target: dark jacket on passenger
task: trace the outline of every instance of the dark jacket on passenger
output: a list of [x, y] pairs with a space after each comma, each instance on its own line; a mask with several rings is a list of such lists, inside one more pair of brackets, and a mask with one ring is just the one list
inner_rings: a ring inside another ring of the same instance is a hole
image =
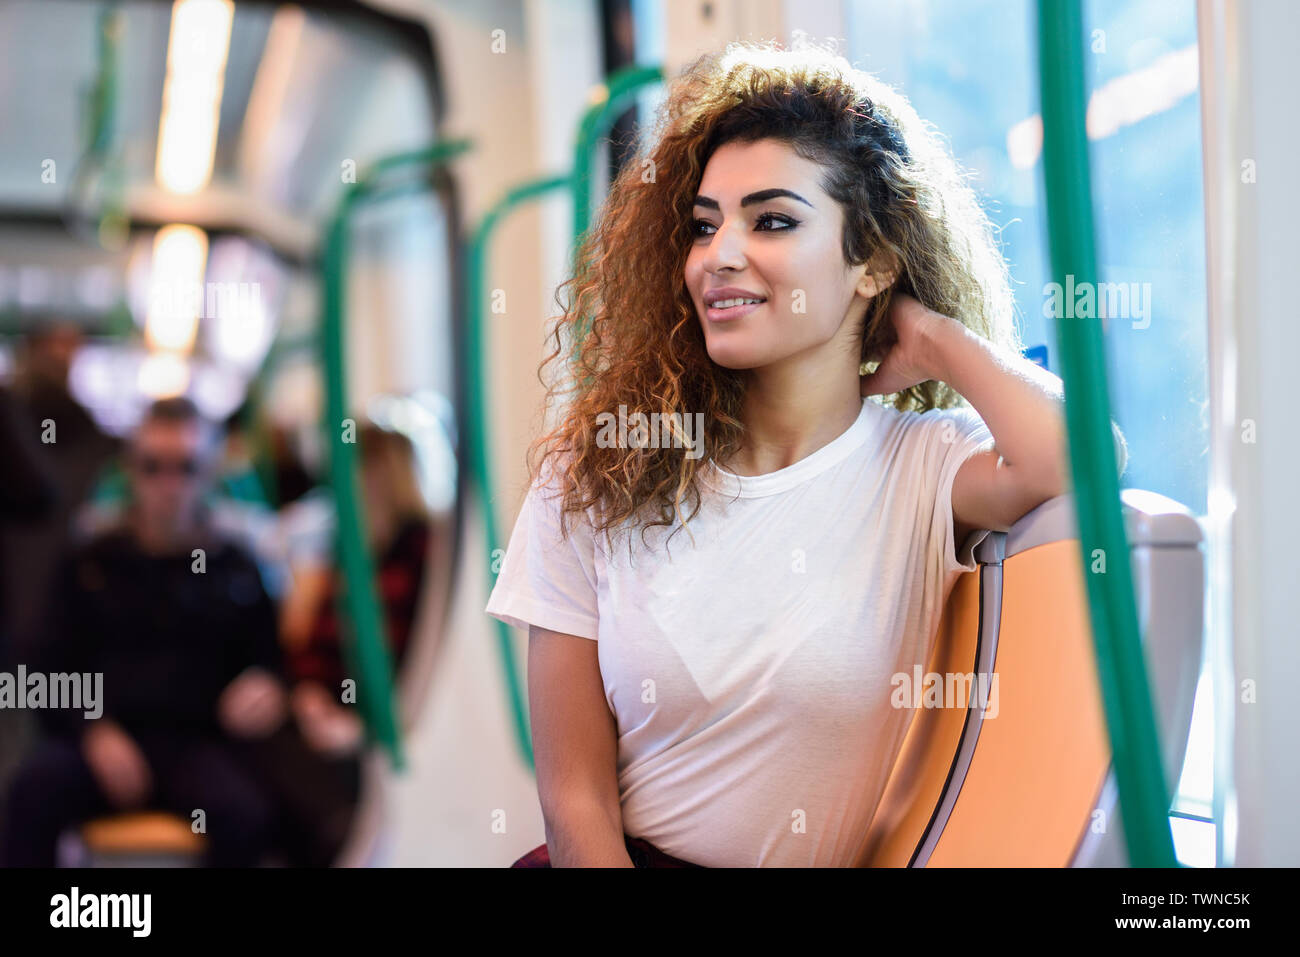
[[[215, 538], [204, 545], [204, 571], [196, 571], [192, 549], [165, 557], [143, 553], [129, 530], [121, 529], [104, 533], [82, 546], [64, 563], [58, 575], [42, 659], [45, 672], [103, 673], [103, 713], [130, 731], [217, 732], [217, 699], [232, 679], [252, 665], [279, 675], [281, 670], [274, 609], [253, 559], [235, 544]], [[46, 709], [43, 714], [51, 731], [79, 735], [89, 724], [80, 711]]]

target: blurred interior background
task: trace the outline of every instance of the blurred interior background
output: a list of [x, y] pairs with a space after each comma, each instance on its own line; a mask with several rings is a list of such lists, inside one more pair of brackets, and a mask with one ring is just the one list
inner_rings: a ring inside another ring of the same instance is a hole
[[[503, 646], [482, 610], [489, 576], [525, 485], [522, 450], [535, 429], [543, 328], [568, 262], [575, 216], [570, 190], [539, 191], [537, 201], [498, 207], [508, 191], [570, 173], [585, 154], [593, 205], [652, 117], [663, 85], [646, 82], [620, 103], [607, 136], [577, 155], [578, 132], [608, 77], [641, 65], [665, 75], [732, 38], [838, 38], [844, 55], [904, 91], [920, 114], [944, 133], [997, 226], [1015, 284], [1021, 334], [1035, 360], [1059, 373], [1054, 327], [1043, 308], [1050, 272], [1042, 194], [1034, 3], [1029, 0], [712, 0], [394, 0], [282, 3], [259, 0], [6, 0], [0, 6], [0, 383], [24, 396], [38, 379], [85, 416], [60, 434], [54, 466], [69, 495], [41, 525], [4, 529], [4, 615], [16, 649], [40, 642], [39, 601], [61, 547], [107, 523], [126, 494], [119, 451], [153, 400], [185, 395], [226, 432], [213, 498], [217, 520], [256, 554], [282, 615], [296, 582], [334, 561], [338, 519], [328, 456], [331, 388], [353, 418], [406, 437], [430, 535], [407, 652], [393, 675], [403, 771], [374, 740], [363, 752], [366, 785], [341, 863], [504, 865], [541, 839], [541, 817], [519, 722], [522, 635]], [[1123, 485], [1166, 494], [1214, 525], [1212, 321], [1208, 290], [1202, 34], [1216, 5], [1185, 0], [1086, 0], [1088, 120], [1101, 280], [1129, 285], [1133, 309], [1105, 329], [1114, 413], [1130, 445]], [[1187, 755], [1174, 797], [1173, 831], [1180, 860], [1196, 867], [1231, 860], [1217, 825], [1233, 775], [1210, 680], [1230, 652], [1231, 609], [1213, 606]], [[369, 176], [382, 160], [462, 141], [466, 150], [443, 161], [398, 165]], [[34, 732], [7, 715], [1, 775], [10, 774]], [[1262, 43], [1287, 13], [1260, 4], [1239, 35]], [[1241, 857], [1270, 859], [1242, 812]], [[476, 485], [475, 447], [491, 462], [492, 488]], [[341, 283], [337, 337], [328, 317], [330, 282]], [[1260, 788], [1265, 738], [1243, 778]], [[486, 249], [481, 289], [473, 289], [475, 239]], [[330, 349], [342, 356], [341, 381], [331, 382]]]

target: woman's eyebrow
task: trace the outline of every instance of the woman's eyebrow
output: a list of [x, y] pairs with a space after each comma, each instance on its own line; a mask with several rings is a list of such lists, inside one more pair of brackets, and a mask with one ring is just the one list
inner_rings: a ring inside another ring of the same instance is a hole
[[[798, 194], [790, 190], [782, 188], [770, 188], [748, 194], [741, 199], [740, 205], [744, 207], [778, 197], [790, 197], [814, 209], [813, 204]], [[719, 203], [715, 199], [702, 195], [697, 195], [694, 205], [716, 210], [720, 209]]]

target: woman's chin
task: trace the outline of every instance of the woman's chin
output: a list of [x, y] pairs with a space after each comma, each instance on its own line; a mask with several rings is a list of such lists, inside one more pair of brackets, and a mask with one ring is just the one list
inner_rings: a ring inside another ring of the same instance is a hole
[[739, 371], [753, 368], [766, 363], [753, 349], [738, 348], [734, 345], [721, 346], [715, 343], [706, 347], [712, 361], [720, 367]]
[[741, 371], [754, 368], [757, 364], [751, 361], [727, 356], [720, 357], [711, 355], [711, 357], [717, 366], [735, 371]]

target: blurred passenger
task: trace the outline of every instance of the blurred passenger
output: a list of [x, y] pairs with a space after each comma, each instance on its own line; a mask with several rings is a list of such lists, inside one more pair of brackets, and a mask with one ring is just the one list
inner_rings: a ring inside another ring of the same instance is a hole
[[[0, 447], [6, 451], [5, 467], [0, 470], [0, 524], [5, 527], [29, 525], [42, 519], [50, 513], [56, 500], [56, 485], [50, 466], [41, 452], [36, 435], [28, 426], [25, 415], [13, 395], [7, 390], [0, 388]], [[0, 609], [0, 670], [11, 663], [8, 616]], [[0, 554], [0, 581], [4, 581], [13, 570], [6, 567], [4, 556]]]
[[53, 506], [41, 520], [6, 529], [0, 539], [0, 566], [6, 570], [0, 586], [5, 591], [0, 606], [17, 654], [28, 657], [35, 652], [40, 617], [58, 562], [70, 547], [74, 514], [88, 497], [98, 476], [118, 450], [118, 441], [104, 434], [91, 416], [72, 395], [68, 383], [72, 362], [83, 343], [81, 328], [70, 322], [55, 319], [42, 321], [27, 333], [19, 350], [13, 384], [14, 411], [43, 456], [57, 496]]
[[272, 464], [272, 473], [275, 490], [275, 501], [282, 506], [296, 501], [311, 492], [317, 485], [307, 465], [294, 433], [285, 427], [269, 421], [265, 426], [268, 451]]
[[[347, 837], [361, 790], [360, 754], [365, 735], [358, 711], [343, 700], [344, 681], [351, 675], [344, 659], [338, 608], [343, 581], [335, 568], [322, 563], [297, 567], [281, 613], [281, 635], [291, 687], [290, 706], [292, 720], [254, 750], [261, 773], [282, 802], [287, 818], [285, 825], [296, 836], [289, 862], [309, 866], [326, 866], [336, 859]], [[390, 654], [396, 669], [404, 662], [418, 605], [431, 527], [426, 503], [419, 484], [414, 447], [405, 435], [364, 424], [358, 432], [362, 490], [370, 550], [375, 559], [378, 593], [384, 611]]]
[[288, 572], [280, 542], [279, 518], [273, 506], [274, 490], [268, 487], [263, 473], [259, 472], [255, 434], [249, 425], [252, 412], [247, 402], [227, 418], [223, 427], [224, 439], [211, 505], [214, 523], [248, 550], [258, 562], [267, 591], [276, 603], [283, 599]]
[[[12, 395], [6, 389], [0, 389], [0, 448], [5, 450], [4, 468], [0, 468], [0, 527], [30, 524], [41, 520], [52, 510], [55, 500], [54, 480], [35, 435], [31, 432]], [[4, 819], [4, 792], [28, 737], [26, 713], [16, 710], [0, 707], [0, 820]], [[12, 673], [18, 661], [10, 641], [7, 616], [0, 607], [0, 672]], [[0, 581], [4, 581], [9, 571], [0, 554]]]
[[[287, 570], [280, 540], [279, 518], [271, 506], [257, 471], [242, 410], [226, 418], [221, 429], [223, 439], [213, 461], [211, 480], [205, 484], [204, 505], [209, 523], [227, 538], [245, 549], [257, 561], [267, 590], [273, 601], [282, 599]], [[120, 525], [130, 502], [130, 477], [122, 468], [109, 468], [92, 493], [91, 500], [76, 515], [77, 534], [86, 537]]]
[[74, 552], [59, 574], [40, 668], [49, 673], [102, 673], [102, 717], [88, 720], [80, 709], [40, 711], [46, 731], [15, 778], [0, 842], [0, 858], [8, 866], [52, 865], [59, 834], [72, 825], [116, 809], [157, 808], [204, 821], [209, 864], [233, 866], [257, 864], [272, 843], [273, 805], [239, 760], [246, 741], [271, 733], [284, 719], [286, 706], [276, 636], [275, 613], [252, 559], [211, 527], [202, 503], [217, 447], [215, 432], [187, 399], [169, 399], [152, 404], [130, 445], [128, 468], [132, 499], [120, 527], [100, 534]]
[[258, 470], [255, 453], [256, 439], [250, 421], [254, 413], [246, 401], [242, 406], [228, 416], [223, 426], [224, 444], [218, 481], [219, 487], [224, 494], [237, 501], [253, 503], [262, 506], [270, 506], [274, 500], [273, 490], [266, 487], [267, 483]]

